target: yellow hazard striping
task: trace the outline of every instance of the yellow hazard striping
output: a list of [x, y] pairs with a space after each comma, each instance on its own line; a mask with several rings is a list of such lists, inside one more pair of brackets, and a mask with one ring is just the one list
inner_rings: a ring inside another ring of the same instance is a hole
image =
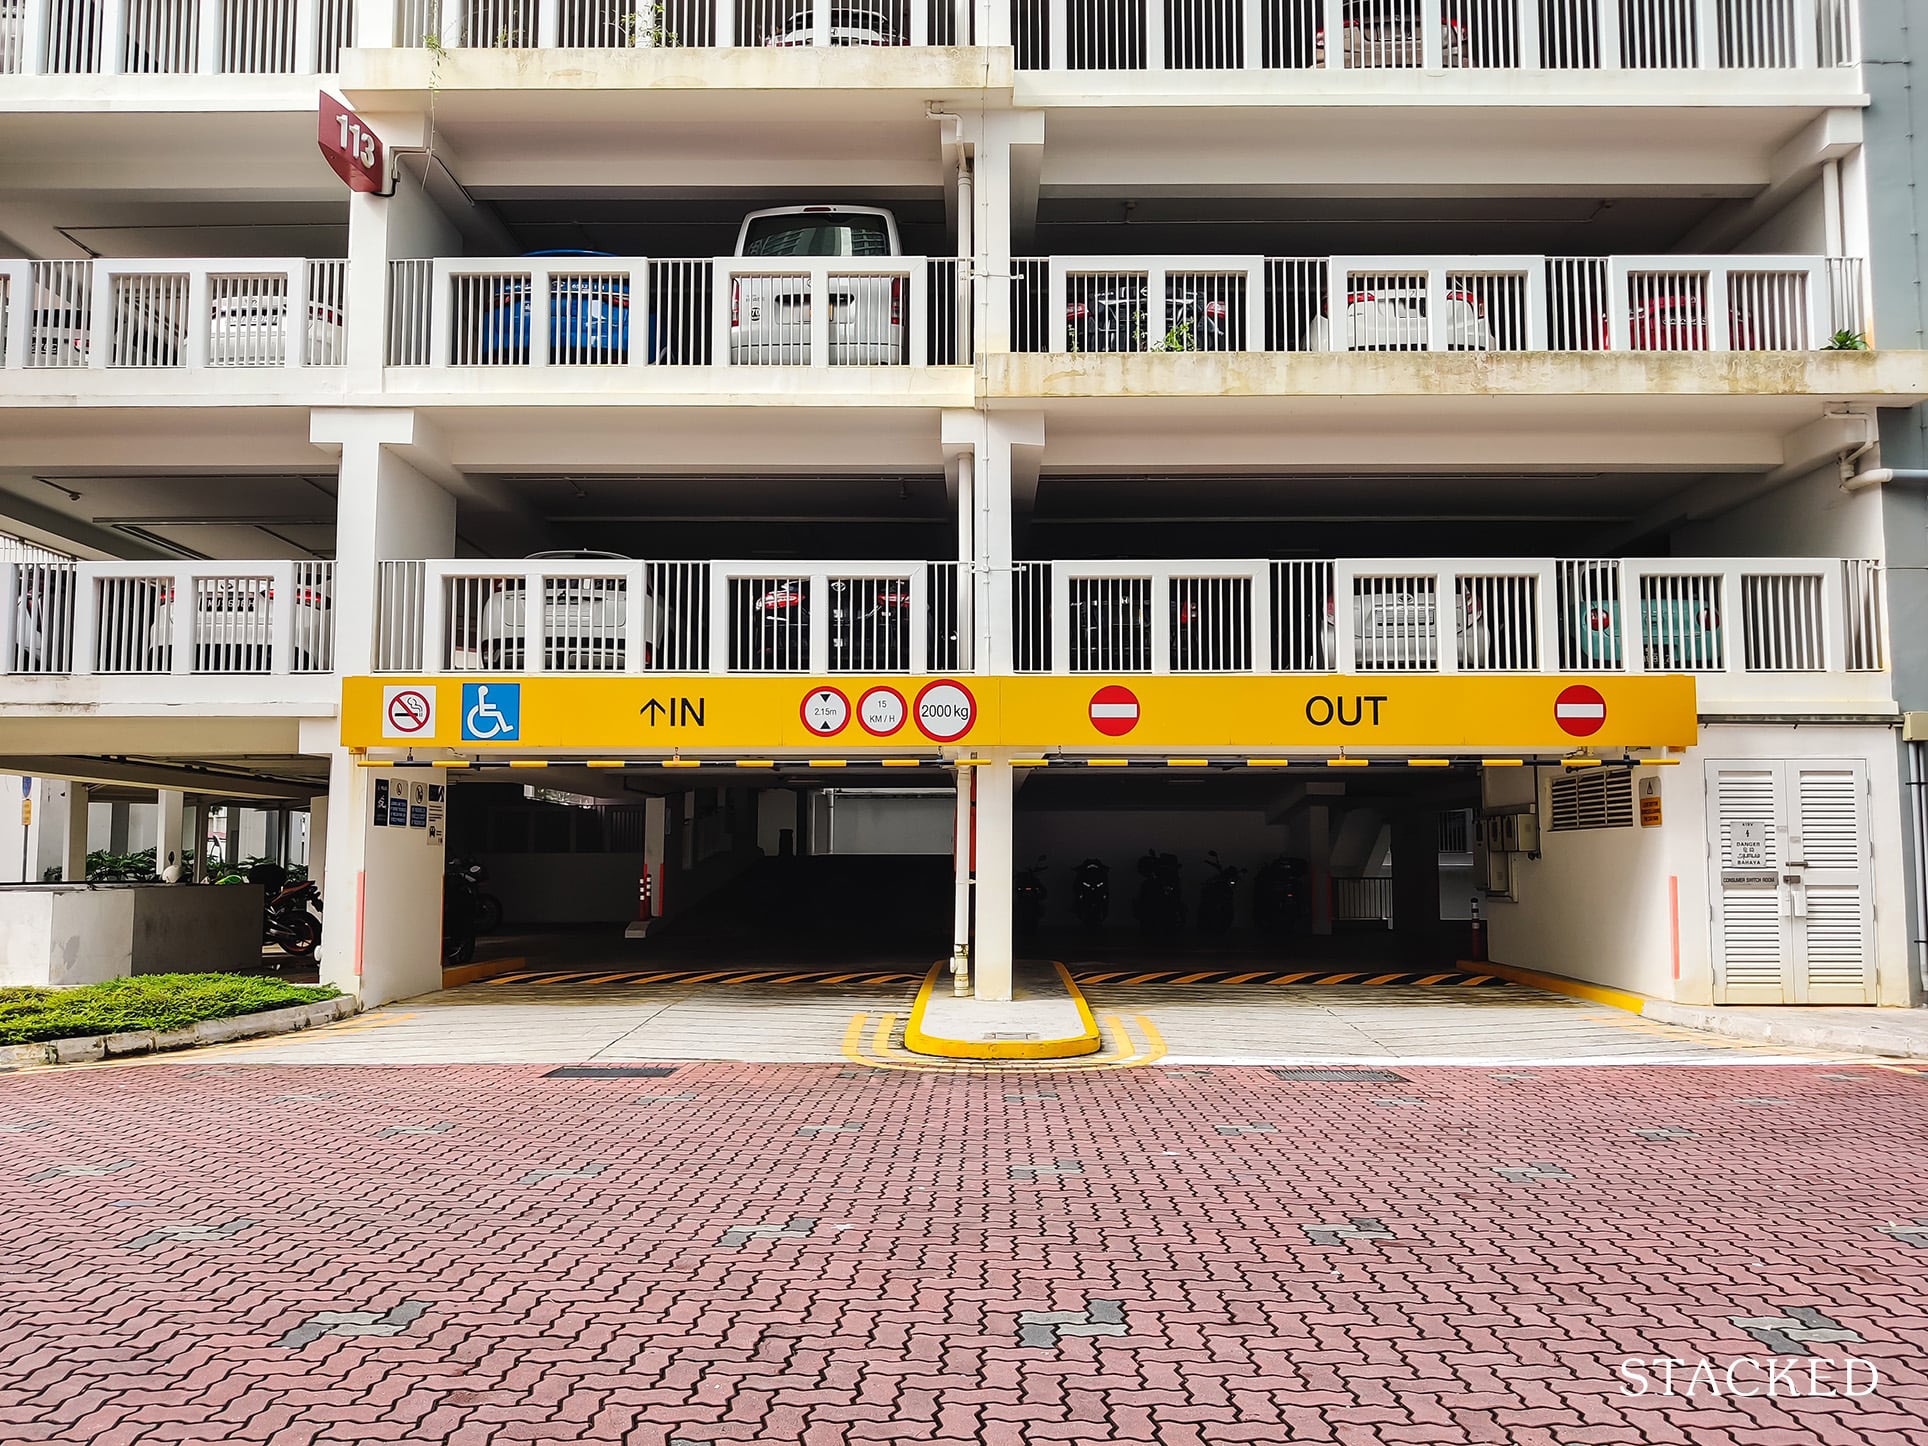
[[893, 1012], [874, 1017], [862, 1011], [852, 1016], [844, 1031], [840, 1049], [848, 1062], [870, 1068], [916, 1072], [1000, 1073], [1017, 1070], [1071, 1071], [1139, 1067], [1163, 1058], [1168, 1050], [1160, 1032], [1146, 1015], [1133, 1015], [1129, 1023], [1118, 1015], [1105, 1015], [1104, 1023], [1111, 1045], [1099, 1054], [1079, 1058], [1018, 1060], [944, 1060], [911, 1054], [893, 1040], [900, 1016]]

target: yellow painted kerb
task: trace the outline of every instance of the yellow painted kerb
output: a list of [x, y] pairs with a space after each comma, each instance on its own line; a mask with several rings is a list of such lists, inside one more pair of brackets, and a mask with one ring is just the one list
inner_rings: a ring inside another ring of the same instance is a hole
[[943, 1058], [1010, 1060], [1060, 1059], [1092, 1054], [1101, 1048], [1100, 1030], [1084, 996], [1062, 964], [1053, 960], [1053, 966], [1077, 1011], [1081, 1031], [1077, 1036], [1053, 1039], [1016, 1041], [1010, 1040], [981, 1041], [949, 1039], [927, 1035], [921, 1028], [928, 1002], [941, 975], [948, 973], [949, 963], [942, 961], [934, 965], [917, 994], [905, 1026], [904, 1045], [914, 1053]]
[[1461, 961], [1460, 967], [1472, 972], [1484, 972], [1520, 984], [1550, 992], [1588, 1000], [1640, 1015], [1647, 997], [1640, 994], [1507, 965], [1486, 962], [1476, 963]]

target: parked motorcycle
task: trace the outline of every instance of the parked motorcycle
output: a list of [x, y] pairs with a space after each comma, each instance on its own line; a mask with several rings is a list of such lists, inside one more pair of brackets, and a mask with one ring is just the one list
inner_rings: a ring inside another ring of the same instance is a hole
[[1310, 926], [1310, 869], [1305, 859], [1281, 855], [1267, 862], [1255, 875], [1253, 894], [1253, 921], [1260, 934], [1277, 935], [1306, 932]]
[[278, 945], [291, 955], [306, 957], [312, 955], [320, 942], [322, 931], [321, 904], [317, 885], [311, 881], [301, 881], [270, 892], [264, 910], [264, 941]]
[[1074, 875], [1074, 911], [1086, 929], [1095, 931], [1101, 928], [1109, 912], [1109, 866], [1099, 859], [1087, 858], [1076, 869]]
[[472, 858], [456, 857], [449, 860], [449, 867], [461, 870], [476, 888], [476, 930], [479, 935], [491, 935], [499, 930], [502, 920], [502, 907], [500, 899], [484, 888], [489, 876], [485, 867]]
[[1134, 906], [1134, 910], [1141, 930], [1147, 938], [1168, 939], [1176, 936], [1184, 926], [1186, 913], [1182, 892], [1179, 861], [1173, 853], [1161, 853], [1153, 849], [1137, 862], [1141, 880]]
[[476, 950], [479, 888], [472, 870], [479, 867], [460, 859], [450, 859], [445, 867], [443, 889], [442, 928], [442, 955], [444, 964], [465, 964], [472, 960]]
[[1046, 860], [1041, 856], [1030, 867], [1017, 871], [1014, 878], [1013, 919], [1014, 931], [1019, 938], [1030, 938], [1036, 935], [1041, 925], [1047, 890], [1041, 878]]
[[1142, 281], [1123, 277], [1113, 280], [1096, 280], [1076, 289], [1066, 312], [1068, 349], [1081, 352], [1230, 351], [1227, 307], [1222, 296], [1209, 294], [1209, 288], [1182, 283], [1168, 284], [1165, 319], [1152, 316], [1147, 288]]
[[1236, 887], [1242, 875], [1238, 867], [1224, 864], [1215, 850], [1207, 853], [1207, 861], [1217, 872], [1202, 885], [1198, 915], [1199, 930], [1203, 935], [1223, 935], [1231, 931], [1236, 915]]

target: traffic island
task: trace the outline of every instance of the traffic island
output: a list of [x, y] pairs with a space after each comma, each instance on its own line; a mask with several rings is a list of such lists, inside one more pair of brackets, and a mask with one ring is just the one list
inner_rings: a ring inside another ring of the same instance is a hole
[[983, 1060], [1030, 1060], [1071, 1058], [1096, 1053], [1102, 1045], [1097, 1025], [1086, 1000], [1062, 965], [1054, 961], [1020, 961], [1016, 967], [1011, 1001], [993, 1001], [956, 996], [948, 990], [949, 963], [935, 964], [916, 996], [904, 1033], [905, 1047], [913, 1053], [940, 1058]]

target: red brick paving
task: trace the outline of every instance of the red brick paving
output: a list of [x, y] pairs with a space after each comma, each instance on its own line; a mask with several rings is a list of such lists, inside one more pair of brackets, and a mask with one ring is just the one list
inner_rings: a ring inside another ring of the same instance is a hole
[[[1407, 1084], [1287, 1084], [1264, 1070], [859, 1075], [829, 1067], [692, 1064], [665, 1080], [547, 1080], [538, 1067], [148, 1066], [0, 1078], [0, 1126], [49, 1124], [0, 1134], [0, 1440], [76, 1443], [605, 1442], [1233, 1443], [1444, 1443], [1920, 1446], [1928, 1437], [1928, 1250], [1879, 1230], [1928, 1219], [1928, 1077], [1833, 1066], [1548, 1070], [1512, 1083], [1481, 1070], [1407, 1069]], [[1811, 1347], [1876, 1362], [1883, 1382], [1866, 1398], [1627, 1397], [1613, 1368], [1626, 1356], [1731, 1359], [1772, 1353], [1730, 1319], [1779, 1317], [1805, 1306], [1861, 1337]], [[1063, 1334], [1049, 1349], [1019, 1347], [1021, 1313], [1058, 1311], [1094, 1321], [1119, 1302], [1124, 1334]], [[389, 1332], [277, 1343], [324, 1311]], [[1314, 1245], [1303, 1226], [1376, 1219], [1394, 1235]], [[224, 1227], [231, 1233], [128, 1245], [164, 1226]], [[1013, 1177], [1012, 1167], [1076, 1160], [1083, 1173]], [[1511, 1182], [1495, 1170], [1538, 1164], [1572, 1176]], [[123, 1160], [135, 1165], [110, 1175], [28, 1175]], [[525, 1174], [598, 1166], [600, 1174], [523, 1183]], [[1652, 1142], [1631, 1131], [1665, 1124], [1693, 1138]], [[732, 1225], [783, 1232], [720, 1243]], [[384, 1128], [445, 1124], [443, 1133], [382, 1135]], [[1260, 1124], [1276, 1132], [1222, 1136], [1218, 1126]]]

